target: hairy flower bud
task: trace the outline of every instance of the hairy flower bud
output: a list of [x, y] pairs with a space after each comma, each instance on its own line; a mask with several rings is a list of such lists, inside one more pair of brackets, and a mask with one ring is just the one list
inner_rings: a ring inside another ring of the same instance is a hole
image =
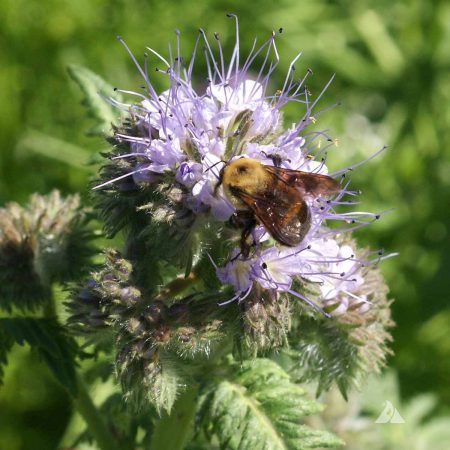
[[279, 293], [274, 290], [268, 290], [260, 288], [255, 288], [251, 295], [241, 302], [241, 306], [243, 314], [243, 332], [244, 338], [242, 344], [243, 350], [249, 352], [255, 356], [281, 346], [287, 342], [287, 335], [290, 329], [291, 313], [287, 296]]
[[79, 197], [75, 195], [63, 199], [56, 190], [45, 196], [33, 195], [25, 208], [13, 202], [0, 209], [0, 296], [2, 300], [0, 306], [8, 310], [14, 306], [20, 309], [34, 308], [49, 298], [49, 290], [51, 282], [77, 279], [85, 270], [93, 251], [91, 247], [92, 231], [87, 228], [88, 216], [87, 211], [81, 208]]

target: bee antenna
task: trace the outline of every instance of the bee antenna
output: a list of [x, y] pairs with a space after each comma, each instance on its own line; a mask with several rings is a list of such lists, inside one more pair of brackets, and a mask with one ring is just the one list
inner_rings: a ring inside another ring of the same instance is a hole
[[219, 164], [221, 163], [225, 163], [225, 161], [221, 160], [219, 161], [218, 161], [212, 165], [208, 167], [205, 171], [206, 172], [213, 168]]
[[[226, 165], [226, 162], [222, 160], [218, 161], [210, 166], [204, 171], [205, 173], [212, 169], [216, 166], [221, 163], [225, 163]], [[219, 173], [219, 177], [216, 173], [212, 172], [214, 176], [218, 179], [219, 183], [217, 184], [220, 185], [222, 180], [221, 181], [221, 176]]]

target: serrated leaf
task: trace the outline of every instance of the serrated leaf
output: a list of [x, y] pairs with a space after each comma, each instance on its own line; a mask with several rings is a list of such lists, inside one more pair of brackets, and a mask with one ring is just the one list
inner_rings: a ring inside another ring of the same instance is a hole
[[173, 405], [177, 396], [179, 385], [179, 378], [174, 368], [166, 362], [161, 365], [161, 369], [157, 377], [153, 378], [153, 383], [149, 385], [150, 390], [149, 395], [157, 410], [158, 414], [160, 414], [165, 411], [170, 414]]
[[95, 119], [97, 123], [88, 133], [90, 135], [107, 136], [111, 135], [112, 124], [118, 124], [119, 114], [118, 109], [111, 104], [107, 102], [106, 98], [113, 98], [118, 101], [121, 101], [121, 96], [116, 92], [112, 86], [105, 81], [98, 75], [86, 68], [81, 66], [71, 65], [67, 68], [70, 76], [78, 85], [84, 94], [83, 105], [88, 108], [89, 115]]
[[361, 360], [358, 347], [349, 336], [350, 328], [332, 321], [316, 321], [311, 318], [303, 318], [296, 335], [291, 336], [291, 348], [289, 352], [294, 362], [294, 373], [303, 381], [318, 381], [317, 395], [329, 389], [334, 382], [338, 387], [343, 397], [347, 399], [347, 393], [351, 386], [358, 386], [362, 373]]
[[0, 328], [0, 386], [3, 382], [4, 371], [3, 369], [4, 367], [7, 363], [7, 356], [14, 342], [10, 335], [6, 333]]
[[150, 405], [154, 407], [160, 416], [164, 411], [170, 414], [173, 405], [177, 397], [180, 384], [180, 379], [174, 363], [167, 355], [159, 355], [152, 360], [144, 360], [140, 355], [136, 354], [128, 347], [124, 347], [118, 355], [116, 359], [116, 368], [120, 378], [125, 399], [136, 411], [146, 408]]
[[[76, 352], [76, 344], [70, 337], [66, 336], [62, 328], [54, 320], [38, 318], [0, 318], [0, 335], [2, 338], [0, 348], [4, 347], [3, 341], [16, 343], [20, 345], [28, 344], [31, 348], [36, 349], [38, 353], [47, 364], [57, 380], [73, 394], [77, 391], [76, 385], [74, 356]], [[5, 360], [0, 349], [0, 365]]]
[[210, 384], [200, 398], [199, 421], [207, 436], [218, 439], [221, 449], [252, 450], [298, 450], [319, 447], [337, 447], [343, 442], [330, 433], [312, 428], [303, 423], [303, 417], [320, 412], [322, 407], [319, 403], [307, 399], [303, 389], [291, 381], [289, 375], [273, 361], [266, 359], [258, 359], [245, 362], [238, 370], [236, 375], [229, 379]]

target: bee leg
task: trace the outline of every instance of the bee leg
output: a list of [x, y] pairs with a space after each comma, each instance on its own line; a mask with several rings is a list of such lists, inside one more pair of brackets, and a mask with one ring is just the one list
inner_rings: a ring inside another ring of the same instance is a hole
[[240, 244], [241, 254], [242, 254], [244, 258], [248, 258], [250, 251], [251, 246], [247, 243], [248, 234], [243, 231], [241, 237]]
[[248, 224], [253, 221], [255, 220], [254, 217], [254, 213], [250, 211], [244, 210], [238, 210], [231, 216], [229, 220], [229, 224], [234, 228], [243, 229], [247, 228]]
[[253, 244], [249, 244], [248, 240], [254, 229], [257, 224], [257, 221], [255, 217], [253, 212], [245, 210], [239, 210], [234, 213], [229, 220], [230, 225], [235, 228], [242, 230], [240, 241], [240, 253], [234, 257], [232, 261], [236, 259], [242, 255], [245, 259], [249, 256], [251, 248], [257, 244], [253, 238]]
[[247, 222], [245, 227], [242, 232], [241, 236], [240, 245], [242, 255], [246, 258], [248, 258], [250, 251], [251, 248], [256, 245], [256, 243], [254, 239], [252, 244], [248, 244], [248, 238], [251, 236], [254, 229], [257, 223], [256, 219], [253, 217], [252, 219]]
[[230, 259], [231, 264], [232, 263], [238, 259], [242, 254], [242, 251], [240, 251], [237, 255]]

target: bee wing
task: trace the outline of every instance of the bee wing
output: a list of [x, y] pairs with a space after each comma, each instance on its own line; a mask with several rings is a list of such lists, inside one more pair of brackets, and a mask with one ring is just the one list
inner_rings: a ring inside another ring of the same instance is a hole
[[296, 246], [301, 242], [307, 233], [310, 227], [310, 216], [309, 209], [306, 203], [302, 198], [300, 192], [294, 189], [288, 191], [284, 188], [279, 190], [275, 185], [274, 189], [263, 194], [253, 195], [244, 192], [240, 190], [235, 190], [234, 194], [246, 204], [264, 226], [274, 239], [287, 246]]
[[316, 197], [328, 195], [339, 192], [341, 188], [340, 184], [336, 180], [329, 176], [325, 175], [288, 169], [272, 166], [264, 166], [266, 170], [278, 179], [289, 186], [298, 188], [299, 189], [306, 194], [312, 195]]

